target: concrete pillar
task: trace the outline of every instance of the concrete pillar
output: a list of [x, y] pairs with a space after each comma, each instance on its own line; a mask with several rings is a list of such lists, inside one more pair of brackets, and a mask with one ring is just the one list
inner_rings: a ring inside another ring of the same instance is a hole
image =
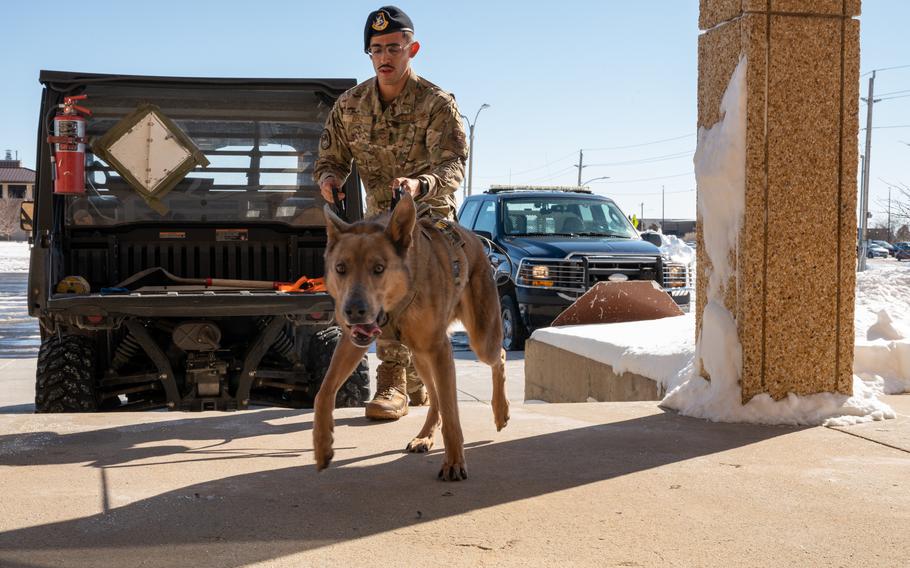
[[[741, 349], [740, 380], [743, 404], [761, 392], [780, 400], [790, 392], [801, 395], [823, 392], [852, 393], [853, 329], [855, 274], [859, 52], [859, 0], [700, 0], [699, 36], [698, 126], [710, 128], [721, 120], [720, 101], [742, 56], [746, 58], [745, 175], [744, 211], [736, 243], [728, 253], [732, 271], [718, 298], [734, 321]], [[697, 327], [700, 339], [705, 317], [708, 282], [713, 267], [705, 247], [705, 220], [698, 211]], [[700, 356], [699, 368], [707, 379], [705, 359]]]

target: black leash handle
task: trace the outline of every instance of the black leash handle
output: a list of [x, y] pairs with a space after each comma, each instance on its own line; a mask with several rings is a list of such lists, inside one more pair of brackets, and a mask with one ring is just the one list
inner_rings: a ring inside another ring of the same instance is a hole
[[404, 190], [404, 185], [402, 184], [393, 190], [392, 198], [390, 204], [390, 209], [389, 207], [390, 212], [394, 210], [396, 206], [399, 202], [401, 198], [402, 194]]
[[339, 198], [339, 189], [332, 184], [333, 207], [336, 213], [343, 221], [347, 222], [346, 210], [345, 206], [345, 202]]

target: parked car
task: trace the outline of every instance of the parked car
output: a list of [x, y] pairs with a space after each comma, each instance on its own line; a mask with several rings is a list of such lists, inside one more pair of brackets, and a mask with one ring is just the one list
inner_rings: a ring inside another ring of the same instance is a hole
[[689, 265], [669, 261], [657, 246], [642, 239], [626, 216], [612, 200], [578, 187], [529, 187], [493, 186], [489, 191], [468, 197], [459, 211], [460, 223], [491, 242], [490, 257], [497, 275], [504, 335], [504, 347], [509, 350], [522, 349], [525, 340], [534, 329], [549, 326], [558, 315], [597, 282], [608, 280], [655, 280], [682, 306], [688, 307], [694, 279]]
[[872, 242], [869, 242], [867, 249], [867, 258], [888, 258], [889, 254], [889, 250]]
[[894, 256], [895, 252], [895, 248], [892, 244], [882, 240], [871, 240], [870, 243], [878, 246], [887, 250], [889, 255], [890, 256]]
[[895, 250], [895, 258], [899, 261], [906, 260], [910, 260], [910, 242], [899, 242], [894, 244]]

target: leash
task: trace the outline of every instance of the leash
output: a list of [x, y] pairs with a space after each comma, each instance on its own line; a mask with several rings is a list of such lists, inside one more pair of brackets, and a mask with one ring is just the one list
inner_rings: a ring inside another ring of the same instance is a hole
[[[389, 208], [389, 212], [392, 213], [397, 205], [400, 201], [403, 194], [406, 191], [404, 183], [393, 190]], [[416, 202], [416, 213], [418, 218], [424, 217], [428, 217], [430, 213], [430, 206], [421, 202]]]
[[397, 186], [397, 188], [393, 189], [392, 196], [390, 203], [389, 211], [392, 212], [401, 199], [402, 194], [404, 190], [404, 184]]
[[333, 207], [334, 211], [342, 220], [346, 222], [348, 221], [346, 213], [346, 209], [345, 202], [339, 198], [339, 193], [338, 188], [332, 185]]

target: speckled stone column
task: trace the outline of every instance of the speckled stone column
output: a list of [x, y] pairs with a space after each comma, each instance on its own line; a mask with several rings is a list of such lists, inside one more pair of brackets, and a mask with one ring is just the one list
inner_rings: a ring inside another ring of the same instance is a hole
[[[698, 126], [708, 128], [719, 121], [719, 103], [741, 56], [747, 56], [747, 87], [745, 213], [737, 245], [729, 254], [735, 268], [723, 301], [735, 320], [742, 349], [742, 403], [763, 392], [779, 400], [791, 392], [800, 395], [823, 392], [852, 393], [853, 329], [855, 275], [857, 142], [858, 126], [859, 22], [860, 0], [700, 0], [699, 39]], [[699, 219], [696, 324], [701, 329], [709, 265]]]

